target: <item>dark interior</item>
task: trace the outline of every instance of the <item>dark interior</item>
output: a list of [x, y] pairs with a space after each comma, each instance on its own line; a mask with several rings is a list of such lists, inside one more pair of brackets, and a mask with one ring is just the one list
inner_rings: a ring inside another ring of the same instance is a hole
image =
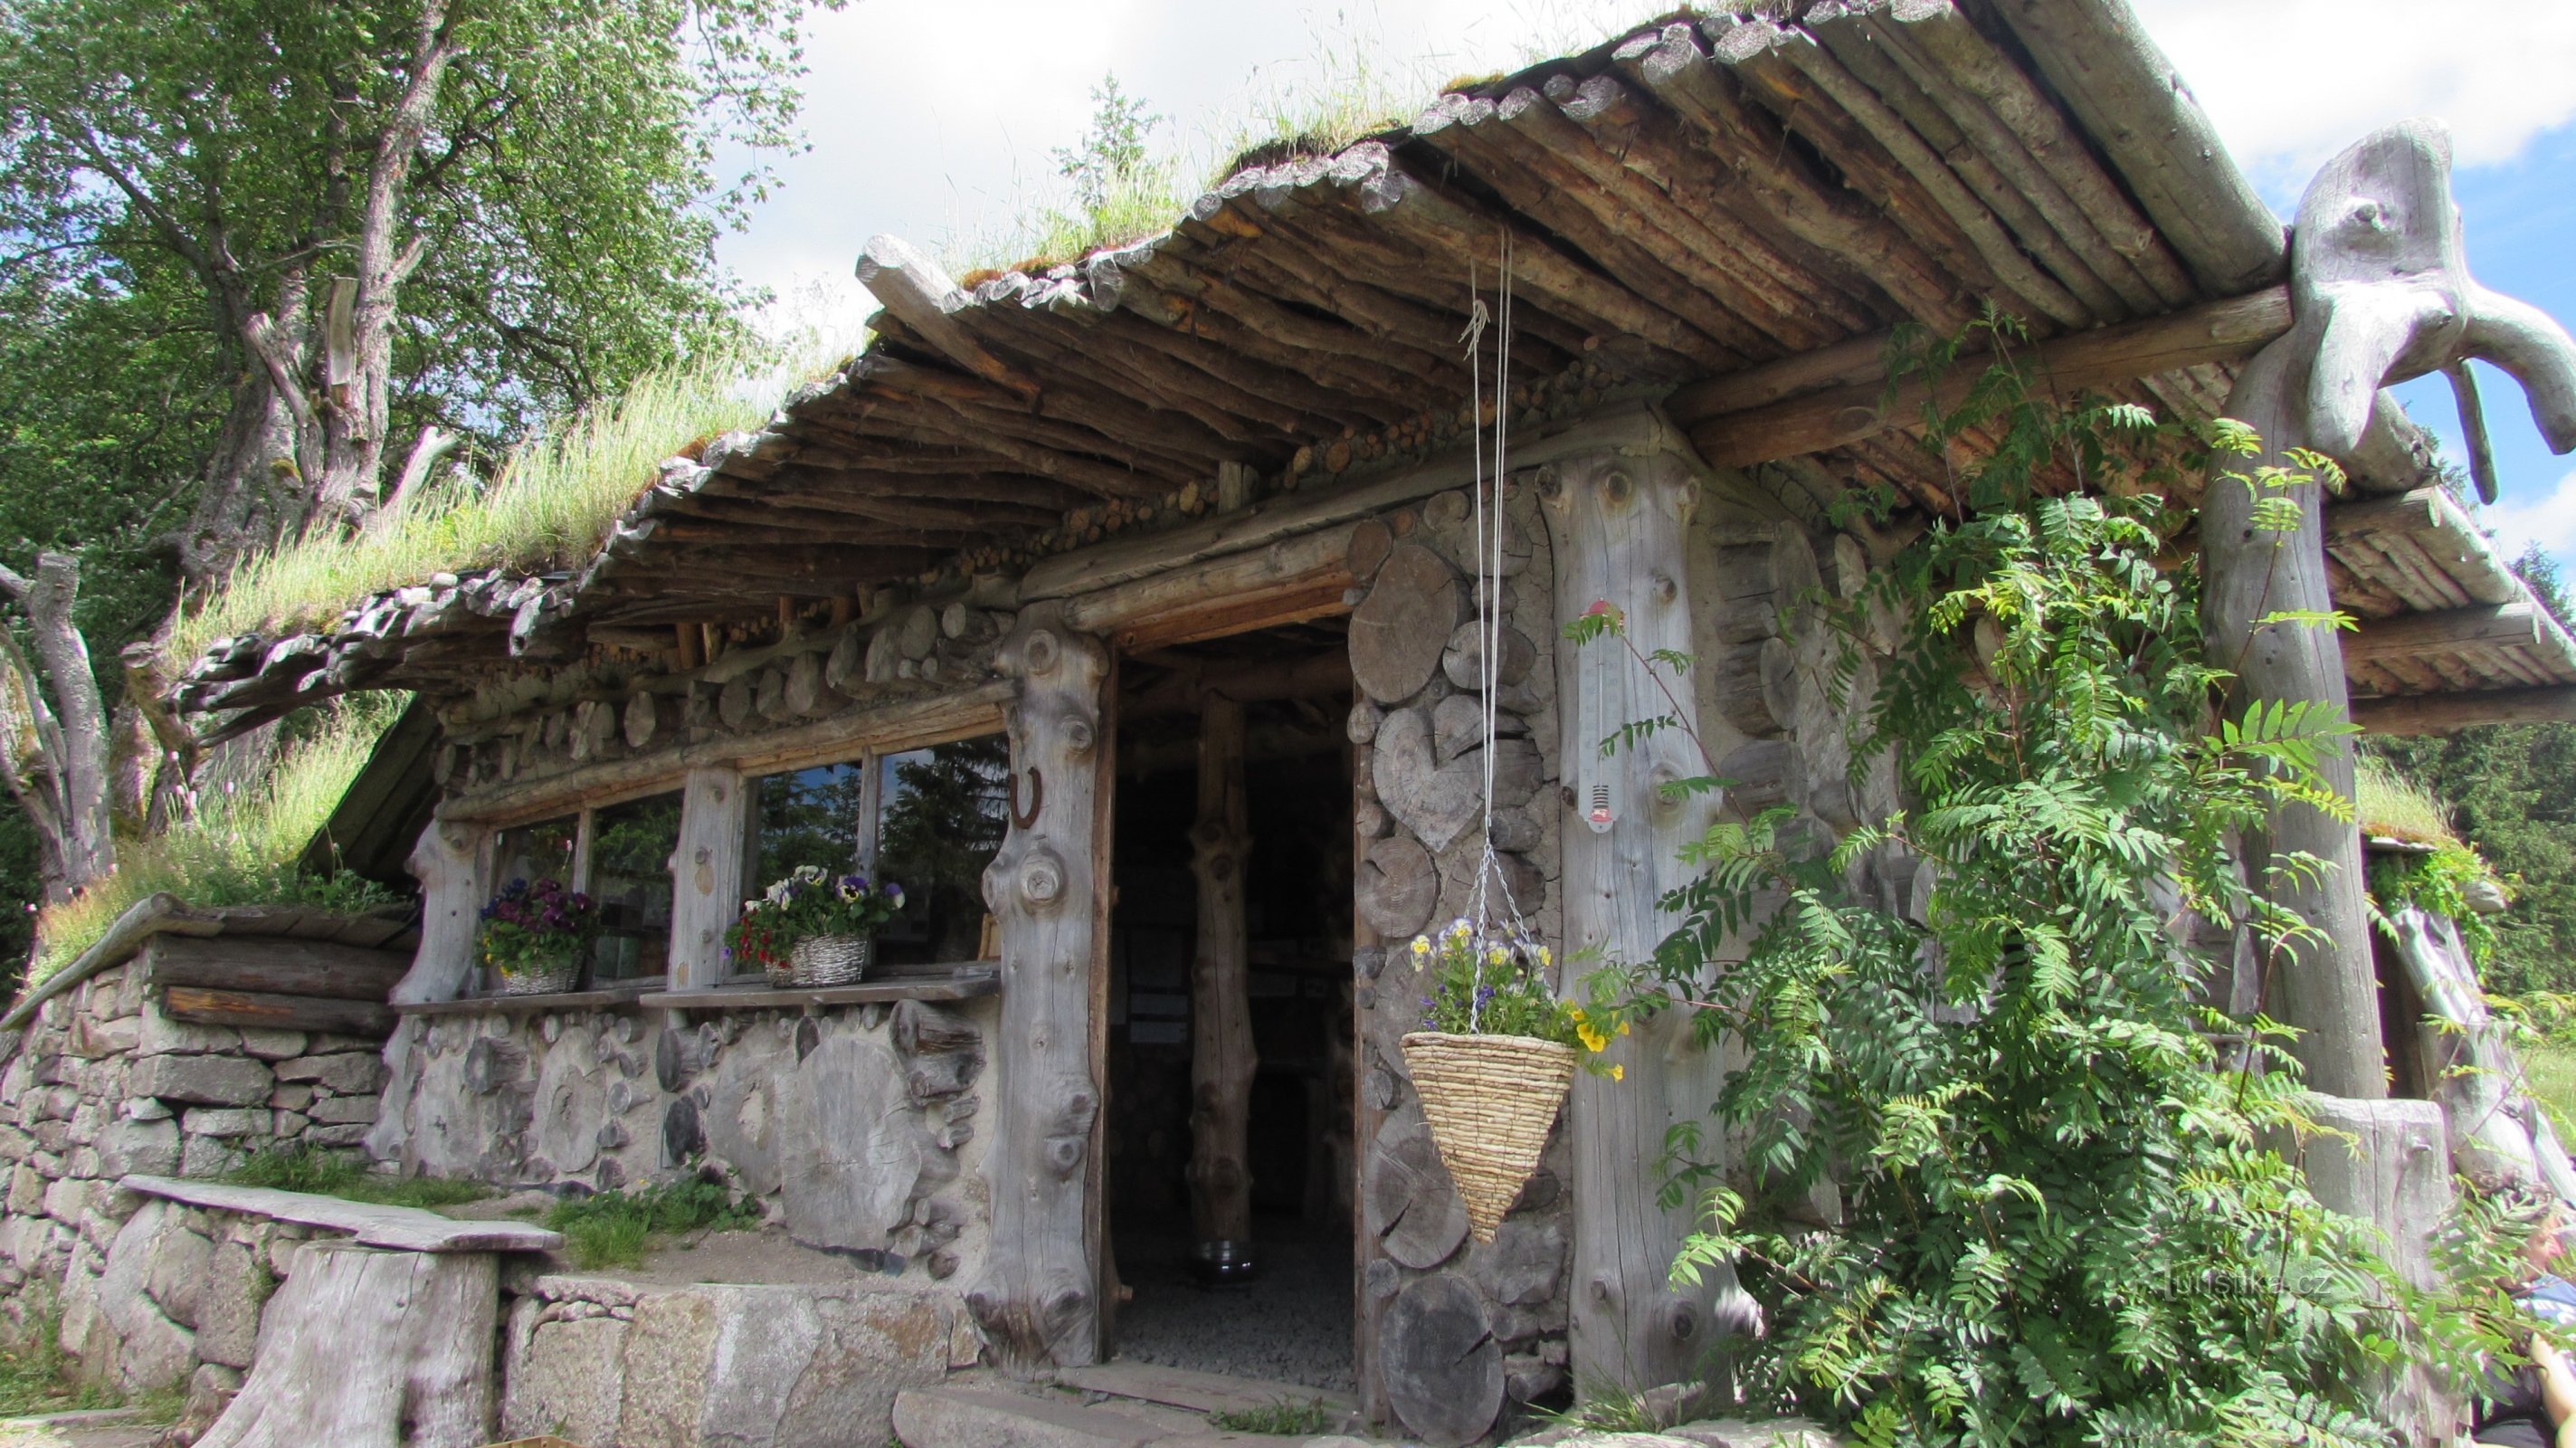
[[[1337, 624], [1289, 626], [1122, 660], [1108, 1034], [1107, 1211], [1119, 1275], [1133, 1296], [1117, 1313], [1115, 1352], [1130, 1360], [1342, 1389], [1351, 1388], [1351, 1005], [1352, 817], [1347, 680], [1311, 685], [1347, 647]], [[1206, 1287], [1192, 1270], [1196, 1239], [1186, 1172], [1191, 1152], [1191, 970], [1198, 940], [1189, 833], [1197, 812], [1198, 690], [1241, 676], [1246, 718], [1248, 996], [1258, 1065], [1251, 1093], [1246, 1149], [1252, 1182], [1254, 1278]], [[1244, 698], [1284, 690], [1291, 698]]]

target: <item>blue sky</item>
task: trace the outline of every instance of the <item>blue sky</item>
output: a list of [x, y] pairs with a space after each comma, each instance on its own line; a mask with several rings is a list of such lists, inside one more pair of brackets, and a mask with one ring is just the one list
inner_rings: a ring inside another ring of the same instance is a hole
[[[1670, 0], [1225, 0], [978, 1], [967, 24], [953, 0], [858, 0], [814, 23], [806, 121], [813, 148], [779, 167], [782, 185], [722, 254], [743, 275], [780, 293], [790, 314], [855, 317], [870, 309], [849, 268], [868, 235], [889, 231], [931, 248], [966, 248], [1005, 229], [1033, 200], [1059, 195], [1047, 152], [1079, 137], [1091, 108], [1090, 89], [1109, 71], [1166, 117], [1157, 137], [1204, 162], [1224, 153], [1246, 118], [1322, 89], [1357, 87], [1418, 104], [1454, 75], [1489, 71], [1584, 47], [1669, 7]], [[2471, 21], [2419, 0], [2131, 0], [2276, 210], [2287, 216], [2317, 165], [2376, 126], [2425, 114], [2452, 126], [2459, 162], [2455, 180], [2472, 268], [2483, 282], [2576, 324], [2576, 0], [2483, 0]], [[2480, 378], [2504, 492], [2487, 521], [2512, 550], [2533, 539], [2576, 566], [2576, 461], [2549, 455], [2513, 382], [2487, 369]], [[2400, 390], [2410, 409], [2464, 459], [2448, 385], [2436, 377]]]

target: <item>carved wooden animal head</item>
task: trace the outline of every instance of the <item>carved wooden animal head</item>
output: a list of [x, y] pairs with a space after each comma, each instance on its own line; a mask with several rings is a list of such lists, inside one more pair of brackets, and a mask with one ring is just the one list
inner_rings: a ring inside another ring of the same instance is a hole
[[2315, 340], [2307, 400], [2308, 441], [2329, 454], [2348, 455], [2359, 445], [2379, 389], [2440, 369], [2457, 388], [2481, 494], [2494, 501], [2493, 466], [2466, 358], [2489, 360], [2523, 383], [2542, 436], [2561, 454], [2576, 448], [2576, 341], [2545, 312], [2480, 286], [2467, 270], [2459, 212], [2450, 195], [2450, 137], [2438, 121], [2414, 120], [2377, 132], [2344, 151], [2318, 173], [2300, 202], [2292, 244], [2293, 303], [2299, 331]]

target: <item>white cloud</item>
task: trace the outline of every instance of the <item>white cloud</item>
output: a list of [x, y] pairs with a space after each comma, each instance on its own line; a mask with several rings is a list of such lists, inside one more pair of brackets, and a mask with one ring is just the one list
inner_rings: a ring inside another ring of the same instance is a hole
[[2498, 546], [2507, 557], [2517, 557], [2533, 544], [2562, 561], [2576, 556], [2576, 471], [2565, 475], [2546, 496], [2506, 497], [2482, 511], [2480, 521], [2495, 533]]
[[2233, 152], [2261, 180], [2289, 179], [2294, 190], [2325, 159], [2371, 130], [2410, 117], [2432, 115], [2449, 122], [2461, 165], [2508, 161], [2537, 133], [2576, 118], [2576, 5], [2566, 0], [2492, 0], [2474, 7], [2405, 0], [2135, 0], [2141, 18], [2210, 114]]

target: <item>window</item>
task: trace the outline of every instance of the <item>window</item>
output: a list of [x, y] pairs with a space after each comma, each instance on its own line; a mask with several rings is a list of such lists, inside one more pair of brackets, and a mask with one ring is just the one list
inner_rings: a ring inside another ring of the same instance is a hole
[[1008, 743], [1003, 735], [990, 735], [881, 758], [878, 874], [905, 887], [906, 907], [879, 937], [879, 959], [890, 966], [976, 960], [986, 955], [982, 875], [1002, 841], [1007, 825]]
[[806, 865], [816, 866], [836, 874], [856, 869], [864, 859], [869, 811], [866, 788], [869, 778], [865, 761], [820, 766], [791, 773], [767, 776], [759, 782], [753, 823], [754, 845], [746, 854], [752, 866], [743, 877], [747, 893], [754, 892]]
[[601, 906], [602, 930], [593, 952], [591, 980], [596, 985], [659, 977], [667, 972], [673, 896], [669, 862], [679, 843], [682, 794], [671, 792], [601, 808], [592, 813], [584, 886]]
[[577, 861], [581, 821], [577, 814], [501, 831], [495, 842], [493, 881], [495, 890], [519, 879], [532, 883], [549, 879], [580, 889]]

